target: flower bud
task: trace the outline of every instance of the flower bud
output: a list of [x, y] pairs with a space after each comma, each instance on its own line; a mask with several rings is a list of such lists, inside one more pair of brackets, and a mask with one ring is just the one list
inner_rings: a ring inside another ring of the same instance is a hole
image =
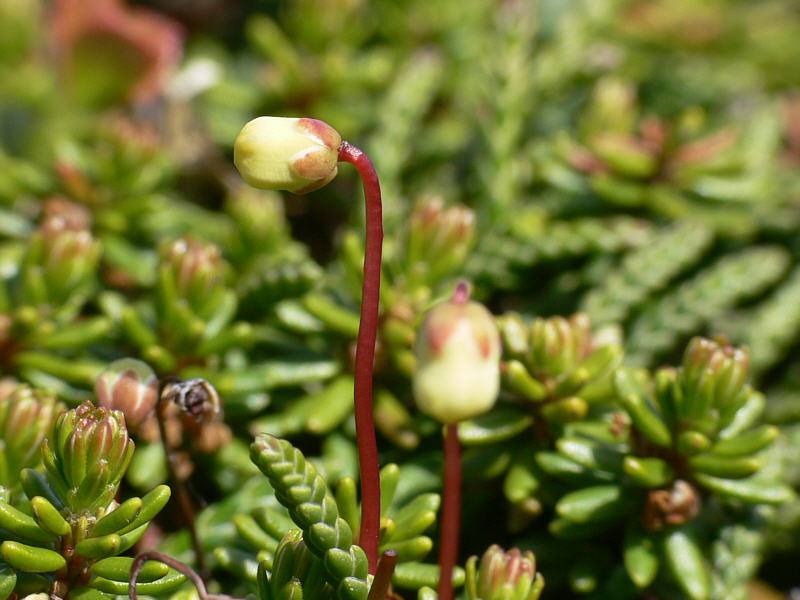
[[248, 184], [261, 189], [284, 190], [299, 194], [310, 192], [324, 186], [336, 176], [338, 169], [338, 153], [342, 140], [340, 134], [329, 125], [316, 119], [303, 118], [259, 117], [245, 124], [237, 138], [234, 147], [234, 162], [241, 175]]
[[54, 303], [66, 302], [72, 294], [81, 290], [91, 283], [95, 275], [101, 252], [100, 242], [86, 229], [71, 229], [69, 224], [61, 219], [47, 219], [31, 238], [24, 261], [24, 269], [38, 269], [41, 273], [40, 277], [44, 281], [50, 301]]
[[531, 336], [532, 364], [537, 374], [554, 377], [568, 373], [576, 368], [584, 358], [588, 356], [592, 348], [592, 343], [589, 318], [585, 315], [579, 313], [567, 319], [559, 316], [543, 319], [536, 319], [531, 326]]
[[72, 202], [61, 196], [53, 196], [45, 201], [42, 208], [42, 229], [48, 230], [64, 229], [73, 231], [90, 230], [92, 219], [91, 211], [83, 205]]
[[446, 424], [454, 423], [486, 412], [494, 405], [499, 391], [499, 380], [500, 338], [494, 319], [487, 309], [480, 304], [468, 301], [468, 292], [466, 284], [460, 284], [453, 298], [434, 307], [427, 314], [419, 332], [416, 345], [417, 367], [413, 380], [414, 397], [421, 411]]
[[134, 359], [126, 358], [112, 362], [98, 377], [95, 384], [95, 394], [99, 405], [104, 407], [122, 412], [128, 425], [134, 429], [144, 422], [153, 411], [158, 399], [159, 382], [154, 372], [146, 363]]
[[710, 395], [710, 406], [721, 410], [738, 400], [745, 389], [749, 368], [749, 354], [747, 350], [696, 336], [691, 340], [684, 355], [683, 366], [680, 379], [686, 396], [691, 397], [702, 395]]
[[64, 406], [51, 395], [20, 384], [7, 394], [8, 386], [3, 385], [4, 393], [0, 394], [0, 451], [8, 468], [0, 470], [0, 487], [12, 488], [16, 483], [20, 472], [23, 468], [31, 468], [38, 465], [41, 457], [40, 448], [46, 436], [50, 434], [57, 415], [64, 410]]
[[128, 435], [123, 414], [119, 411], [98, 407], [87, 401], [76, 408], [64, 413], [58, 418], [52, 438], [46, 439], [42, 447], [43, 458], [49, 481], [64, 503], [74, 513], [86, 511], [92, 512], [105, 507], [113, 500], [120, 482], [133, 456], [134, 444]]
[[472, 244], [475, 231], [475, 215], [471, 209], [460, 205], [445, 207], [441, 198], [433, 197], [417, 203], [410, 215], [408, 241], [408, 262], [410, 268], [425, 276], [428, 281], [435, 281], [462, 265]]
[[215, 245], [199, 241], [190, 237], [183, 237], [161, 247], [161, 264], [170, 270], [175, 287], [180, 297], [201, 303], [206, 299], [211, 289], [223, 278], [223, 263], [220, 250]]
[[536, 559], [531, 551], [522, 552], [515, 548], [505, 552], [500, 546], [492, 545], [484, 554], [476, 571], [477, 557], [472, 557], [467, 564], [467, 595], [470, 600], [538, 600], [544, 587], [544, 580], [541, 574], [536, 572]]

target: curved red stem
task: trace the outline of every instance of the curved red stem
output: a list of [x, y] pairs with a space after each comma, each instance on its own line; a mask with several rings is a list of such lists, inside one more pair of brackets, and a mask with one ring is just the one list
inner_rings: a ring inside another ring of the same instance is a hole
[[356, 431], [358, 444], [362, 509], [359, 542], [367, 555], [370, 573], [374, 574], [377, 566], [380, 519], [380, 492], [378, 452], [373, 418], [372, 381], [379, 312], [382, 244], [383, 236], [381, 195], [378, 177], [373, 165], [364, 152], [345, 141], [340, 145], [339, 160], [353, 164], [361, 177], [365, 193], [366, 229], [363, 288], [362, 292], [361, 315], [355, 358], [355, 379], [354, 386]]
[[461, 492], [461, 450], [458, 438], [458, 424], [450, 424], [445, 427], [444, 456], [445, 463], [442, 517], [441, 521], [439, 559], [440, 575], [438, 589], [438, 600], [452, 600], [453, 594], [452, 573], [457, 559], [459, 540]]

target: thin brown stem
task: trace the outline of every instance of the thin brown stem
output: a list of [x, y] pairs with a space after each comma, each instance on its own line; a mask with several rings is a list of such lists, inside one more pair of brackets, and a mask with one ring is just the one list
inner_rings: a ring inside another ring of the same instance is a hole
[[196, 528], [194, 508], [184, 481], [179, 478], [173, 460], [173, 455], [169, 445], [166, 428], [166, 411], [169, 404], [160, 396], [165, 382], [162, 381], [156, 413], [159, 431], [165, 455], [165, 462], [168, 475], [183, 517], [189, 530], [192, 546], [195, 556], [195, 560], [198, 570], [202, 573], [206, 572], [205, 558], [201, 542]]
[[168, 555], [155, 551], [146, 551], [138, 554], [131, 565], [128, 593], [131, 600], [138, 600], [138, 596], [136, 588], [139, 574], [146, 562], [151, 560], [161, 562], [183, 574], [190, 580], [197, 589], [199, 600], [238, 600], [234, 597], [221, 594], [209, 594], [202, 578], [199, 574], [187, 565], [175, 559]]
[[440, 574], [438, 589], [438, 600], [452, 600], [453, 594], [452, 574], [457, 559], [459, 542], [461, 491], [461, 450], [458, 438], [458, 424], [453, 424], [446, 425], [444, 447], [444, 479], [443, 504], [440, 534], [439, 562]]
[[357, 340], [354, 379], [355, 421], [359, 455], [361, 498], [362, 503], [359, 542], [367, 555], [370, 573], [376, 573], [380, 525], [380, 497], [379, 464], [373, 412], [372, 392], [374, 360], [379, 314], [382, 243], [383, 236], [381, 194], [377, 174], [369, 158], [359, 149], [343, 141], [339, 150], [339, 160], [353, 164], [361, 177], [365, 193], [366, 230], [363, 286], [362, 291], [361, 316]]
[[379, 561], [373, 582], [367, 600], [387, 600], [391, 589], [391, 584], [392, 578], [398, 559], [398, 555], [396, 551], [392, 550], [385, 550]]

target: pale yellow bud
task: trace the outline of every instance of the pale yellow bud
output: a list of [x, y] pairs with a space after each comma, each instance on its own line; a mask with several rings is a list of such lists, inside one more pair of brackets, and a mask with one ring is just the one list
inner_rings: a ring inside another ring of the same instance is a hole
[[468, 302], [464, 288], [460, 288], [452, 300], [438, 304], [429, 311], [419, 331], [416, 348], [417, 366], [413, 381], [414, 396], [420, 410], [445, 424], [453, 423], [479, 415], [491, 409], [495, 402], [499, 391], [500, 367], [500, 340], [498, 330], [493, 317], [485, 307], [475, 302]]
[[234, 162], [244, 180], [253, 187], [272, 190], [284, 190], [299, 194], [310, 192], [324, 186], [336, 176], [338, 169], [338, 153], [342, 140], [338, 132], [326, 123], [315, 119], [271, 117], [257, 117], [245, 125], [237, 137], [234, 147]]

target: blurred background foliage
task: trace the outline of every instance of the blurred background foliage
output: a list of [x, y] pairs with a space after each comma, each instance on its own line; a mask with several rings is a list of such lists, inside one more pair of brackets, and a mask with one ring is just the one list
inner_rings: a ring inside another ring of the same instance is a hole
[[[791, 0], [554, 0], [493, 2], [488, 0], [296, 0], [289, 2], [230, 0], [154, 0], [127, 4], [119, 0], [1, 0], [0, 11], [0, 363], [3, 375], [50, 389], [71, 406], [90, 396], [94, 380], [108, 361], [127, 355], [147, 361], [159, 375], [204, 376], [214, 383], [223, 398], [227, 427], [187, 449], [193, 464], [211, 467], [192, 485], [211, 506], [201, 517], [210, 549], [230, 542], [229, 514], [259, 509], [264, 500], [248, 479], [255, 472], [247, 457], [248, 434], [265, 430], [297, 440], [318, 459], [332, 486], [355, 473], [350, 375], [360, 289], [362, 211], [357, 180], [349, 168], [328, 188], [299, 198], [245, 188], [230, 161], [233, 140], [244, 122], [262, 113], [323, 119], [371, 155], [382, 178], [387, 233], [375, 408], [385, 462], [397, 461], [402, 473], [395, 498], [400, 507], [417, 493], [438, 491], [438, 427], [413, 409], [408, 382], [417, 317], [463, 276], [475, 283], [475, 295], [498, 314], [514, 311], [530, 318], [586, 312], [600, 336], [622, 343], [631, 368], [677, 364], [692, 335], [723, 335], [750, 348], [753, 384], [767, 396], [766, 419], [783, 429], [784, 477], [800, 487], [796, 456], [800, 430], [800, 6]], [[465, 529], [465, 556], [495, 542], [509, 544], [522, 540], [501, 491], [505, 454], [492, 446], [465, 456], [467, 479], [493, 481], [468, 488], [466, 521], [496, 505], [498, 528]], [[798, 581], [791, 566], [800, 554], [800, 504], [789, 503], [768, 531], [762, 578], [785, 591]], [[158, 445], [141, 445], [128, 472], [128, 484], [143, 491], [163, 480]], [[727, 531], [728, 549], [748, 545], [741, 532]], [[179, 534], [164, 542], [178, 552], [187, 542]]]

